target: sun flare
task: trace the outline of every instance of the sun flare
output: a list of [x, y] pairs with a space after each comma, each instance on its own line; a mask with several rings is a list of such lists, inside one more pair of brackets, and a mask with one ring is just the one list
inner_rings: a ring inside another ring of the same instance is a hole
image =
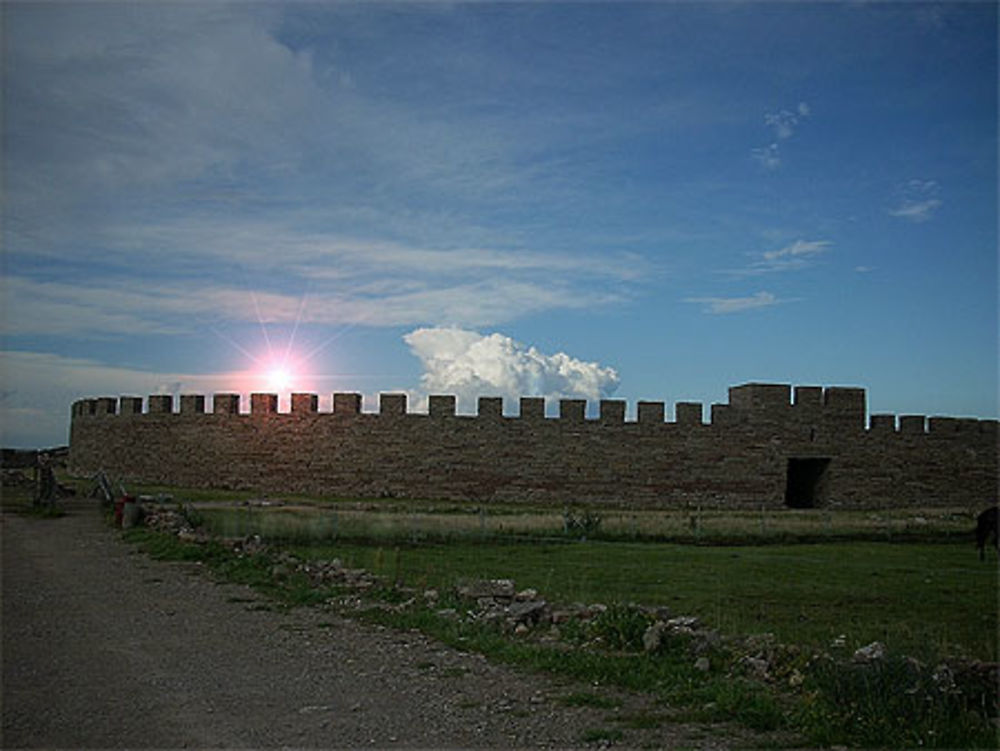
[[294, 378], [289, 368], [285, 366], [277, 366], [270, 369], [267, 374], [267, 384], [269, 388], [279, 392], [287, 391], [292, 387]]

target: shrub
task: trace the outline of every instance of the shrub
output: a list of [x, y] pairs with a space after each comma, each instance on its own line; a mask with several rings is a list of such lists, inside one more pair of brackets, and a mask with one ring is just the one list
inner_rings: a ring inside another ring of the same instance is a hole
[[602, 521], [601, 515], [589, 511], [585, 511], [579, 514], [566, 510], [563, 515], [564, 523], [564, 531], [569, 535], [580, 534], [585, 538], [594, 535], [599, 532]]

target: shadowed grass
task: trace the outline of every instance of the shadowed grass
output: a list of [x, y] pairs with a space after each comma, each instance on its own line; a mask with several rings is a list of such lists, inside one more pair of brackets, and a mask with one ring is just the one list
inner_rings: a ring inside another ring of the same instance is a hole
[[[326, 602], [337, 589], [310, 587], [307, 577], [287, 567], [276, 577], [273, 555], [285, 548], [301, 559], [341, 559], [348, 567], [369, 569], [387, 581], [441, 592], [438, 609], [463, 612], [463, 605], [449, 594], [456, 583], [473, 578], [514, 578], [519, 588], [535, 587], [550, 603], [602, 602], [611, 606], [604, 615], [575, 633], [567, 626], [559, 645], [509, 637], [498, 626], [443, 615], [428, 607], [392, 608], [403, 596], [393, 589], [372, 591], [358, 617], [399, 628], [416, 628], [451, 645], [515, 665], [655, 694], [671, 707], [671, 718], [707, 722], [735, 720], [758, 731], [797, 730], [816, 745], [960, 747], [995, 747], [996, 688], [964, 685], [957, 691], [941, 691], [933, 667], [947, 655], [997, 659], [997, 570], [994, 559], [983, 565], [970, 543], [894, 544], [873, 541], [781, 545], [773, 535], [766, 546], [715, 547], [638, 541], [547, 541], [540, 537], [458, 536], [446, 544], [428, 544], [421, 535], [372, 534], [367, 544], [298, 533], [293, 523], [286, 542], [267, 554], [239, 557], [219, 543], [188, 545], [173, 537], [139, 529], [125, 534], [160, 557], [202, 561], [226, 578], [253, 586], [285, 605]], [[650, 616], [620, 603], [668, 606], [675, 614], [698, 615], [711, 627], [728, 634], [773, 633], [779, 642], [803, 648], [800, 669], [808, 676], [800, 690], [748, 679], [732, 669], [735, 655], [712, 654], [709, 672], [697, 670], [683, 643], [670, 643], [652, 655], [641, 652], [641, 637]], [[851, 649], [876, 640], [886, 642], [891, 658], [866, 672], [849, 662]], [[805, 666], [806, 655], [828, 650], [837, 658]], [[389, 516], [415, 526], [424, 521], [397, 508]], [[614, 740], [602, 729], [595, 729], [594, 742]], [[211, 524], [212, 509], [202, 507], [199, 515]], [[920, 663], [902, 660], [902, 653], [919, 658]], [[286, 519], [293, 519], [300, 511], [285, 509]]]
[[464, 544], [381, 547], [353, 545], [295, 547], [295, 552], [305, 557], [342, 559], [348, 566], [361, 567], [411, 586], [447, 589], [467, 578], [513, 578], [520, 588], [535, 587], [547, 600], [559, 602], [638, 602], [669, 607], [676, 613], [698, 615], [714, 627], [729, 633], [773, 632], [779, 641], [823, 649], [842, 634], [848, 650], [878, 640], [916, 657], [943, 654], [962, 654], [988, 660], [997, 660], [997, 566], [980, 563], [973, 548], [956, 545], [896, 545], [869, 543], [722, 548], [656, 544], [587, 542], [568, 544]]

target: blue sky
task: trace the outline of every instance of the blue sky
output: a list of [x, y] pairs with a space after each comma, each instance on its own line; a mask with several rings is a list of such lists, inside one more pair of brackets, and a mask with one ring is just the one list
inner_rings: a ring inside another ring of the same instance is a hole
[[997, 10], [996, 3], [447, 3], [416, 4], [22, 3], [3, 4], [3, 335], [0, 437], [4, 445], [43, 446], [66, 442], [70, 401], [83, 396], [276, 390], [268, 372], [284, 363], [290, 379], [277, 390], [316, 391], [324, 409], [333, 391], [360, 391], [371, 410], [379, 391], [458, 394], [460, 411], [472, 411], [476, 394], [505, 396], [511, 414], [518, 394], [628, 399], [725, 402], [727, 386], [750, 381], [867, 387], [870, 412], [997, 417]]

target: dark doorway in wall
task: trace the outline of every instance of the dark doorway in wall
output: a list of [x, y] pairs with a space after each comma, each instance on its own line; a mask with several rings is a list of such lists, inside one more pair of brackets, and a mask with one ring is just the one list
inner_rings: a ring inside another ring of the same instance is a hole
[[788, 507], [795, 508], [816, 508], [825, 504], [827, 489], [827, 474], [831, 460], [827, 458], [790, 458], [788, 462], [785, 495], [785, 502]]

